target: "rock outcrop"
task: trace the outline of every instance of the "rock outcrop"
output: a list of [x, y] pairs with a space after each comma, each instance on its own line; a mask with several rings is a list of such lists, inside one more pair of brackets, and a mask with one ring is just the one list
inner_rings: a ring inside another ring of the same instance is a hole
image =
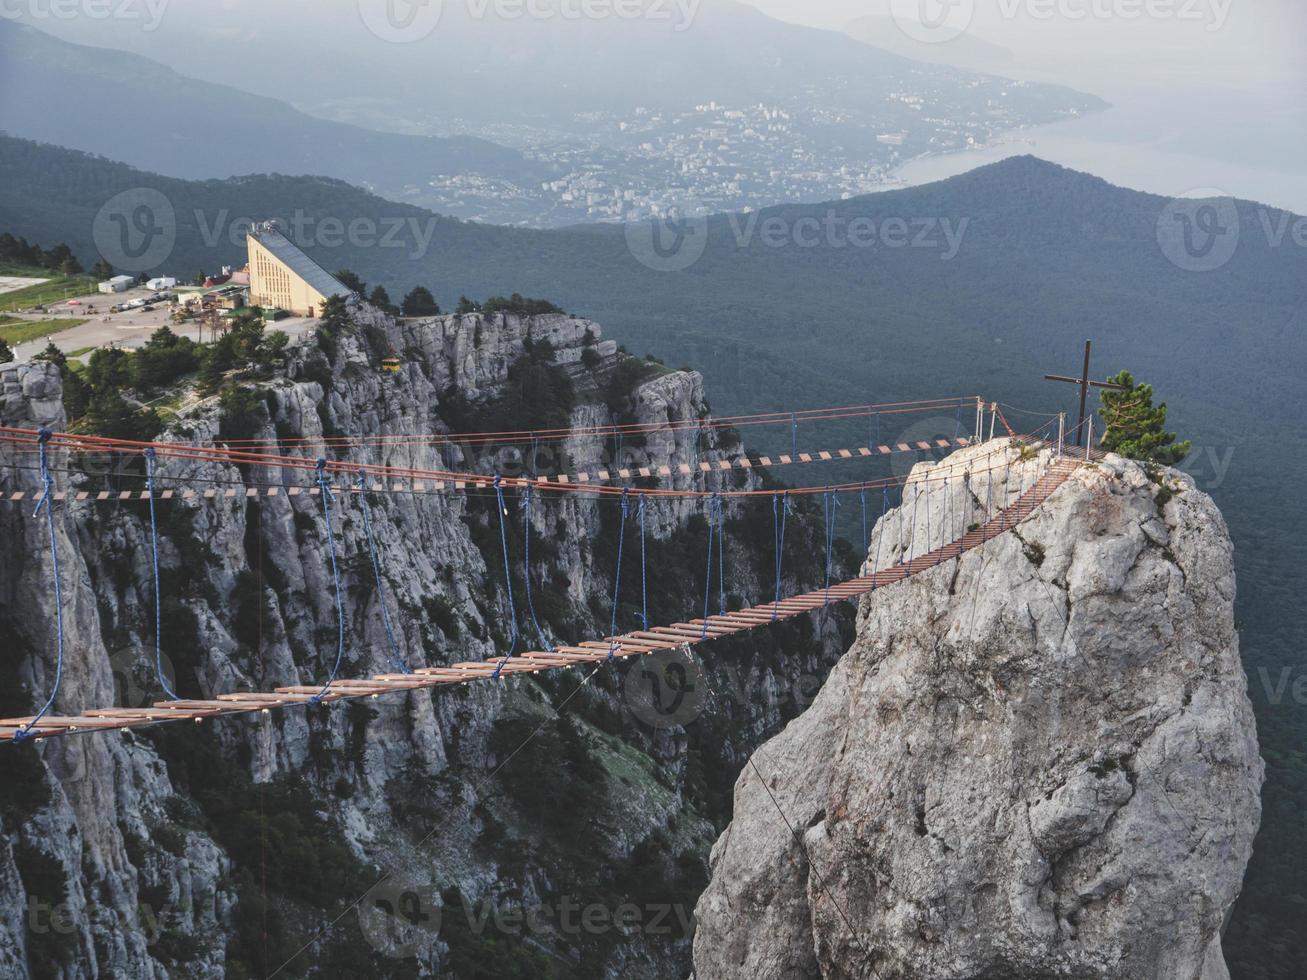
[[[711, 884], [699, 902], [694, 955], [697, 980], [805, 978], [1102, 978], [1106, 980], [1214, 980], [1227, 976], [1219, 947], [1222, 924], [1238, 893], [1258, 823], [1263, 769], [1234, 626], [1232, 546], [1219, 511], [1185, 476], [1112, 457], [1080, 470], [1021, 527], [954, 561], [864, 599], [855, 642], [807, 712], [759, 749], [736, 783], [734, 819], [713, 850]], [[1006, 472], [980, 473], [988, 447], [974, 447], [939, 464], [970, 472], [908, 502], [879, 525], [872, 553], [899, 554], [930, 525], [976, 523]], [[1030, 482], [1043, 461], [1014, 456], [1011, 479]]]

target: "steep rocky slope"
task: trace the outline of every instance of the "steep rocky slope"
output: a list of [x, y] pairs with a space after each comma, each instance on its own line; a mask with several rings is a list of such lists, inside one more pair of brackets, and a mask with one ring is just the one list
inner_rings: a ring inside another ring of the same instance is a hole
[[[658, 977], [689, 971], [688, 912], [705, 882], [708, 844], [725, 819], [729, 781], [755, 744], [798, 713], [801, 678], [823, 678], [851, 636], [850, 622], [830, 615], [778, 629], [762, 642], [714, 644], [715, 669], [756, 695], [709, 705], [692, 727], [653, 728], [627, 710], [623, 671], [605, 667], [583, 686], [580, 671], [157, 732], [97, 734], [0, 750], [0, 974], [17, 977], [174, 976], [320, 976], [519, 975]], [[683, 462], [735, 449], [731, 433], [667, 432], [612, 448], [585, 429], [612, 421], [679, 422], [707, 416], [701, 377], [622, 356], [591, 322], [564, 317], [468, 316], [397, 322], [366, 307], [336, 340], [291, 345], [285, 364], [238, 420], [209, 401], [179, 418], [165, 438], [257, 437], [296, 454], [428, 468], [507, 469], [523, 464], [518, 449], [403, 438], [464, 427], [467, 421], [510, 415], [532, 428], [546, 402], [575, 428], [563, 448], [572, 465], [588, 465], [617, 449], [640, 465]], [[320, 504], [308, 495], [247, 498], [160, 502], [164, 653], [183, 697], [321, 681], [334, 661], [336, 619]], [[413, 666], [501, 656], [508, 644], [508, 610], [493, 496], [478, 493], [374, 494], [372, 514], [400, 655]], [[138, 706], [162, 697], [153, 673], [154, 613], [147, 512], [142, 504], [69, 500], [56, 508], [68, 650], [57, 713], [114, 703]], [[619, 515], [614, 502], [541, 496], [532, 512], [535, 601], [542, 628], [557, 639], [607, 635]], [[55, 666], [48, 544], [28, 505], [3, 504], [0, 520], [0, 715], [29, 715], [52, 686]], [[702, 595], [703, 508], [667, 501], [650, 508], [650, 619], [681, 619]], [[357, 502], [341, 494], [334, 527], [345, 587], [348, 634], [343, 677], [388, 670], [388, 646]], [[3, 424], [63, 426], [58, 370], [37, 364], [3, 369]], [[53, 459], [60, 490], [140, 489], [140, 461], [59, 454]], [[274, 485], [303, 481], [276, 469], [167, 461], [160, 465], [160, 487]], [[731, 508], [731, 594], [758, 598], [751, 533], [736, 533], [757, 515]], [[30, 451], [5, 449], [2, 491], [37, 489]], [[517, 611], [528, 641], [538, 640], [523, 608], [521, 511], [511, 502]], [[396, 437], [364, 451], [323, 448], [343, 433]], [[796, 518], [796, 551], [815, 553], [817, 529]], [[791, 572], [810, 587], [817, 579], [813, 561], [795, 561]], [[401, 375], [379, 371], [381, 356], [402, 352]], [[629, 628], [637, 612], [628, 589], [619, 618]], [[604, 911], [581, 927], [572, 906]], [[618, 922], [617, 910], [637, 902], [637, 921]], [[628, 547], [628, 583], [639, 572]]]
[[[807, 712], [759, 750], [736, 784], [734, 819], [713, 850], [711, 884], [699, 902], [694, 954], [697, 980], [797, 978], [1213, 978], [1227, 977], [1220, 949], [1220, 930], [1237, 896], [1259, 821], [1263, 770], [1234, 627], [1232, 547], [1223, 520], [1211, 500], [1182, 475], [1112, 458], [1079, 471], [1019, 529], [925, 575], [866, 597], [859, 613], [857, 638]], [[959, 503], [977, 516], [991, 491], [985, 473], [935, 489], [880, 524], [876, 545], [892, 552]], [[979, 447], [947, 461], [966, 468]], [[1034, 459], [1014, 464], [1017, 474], [1045, 464]]]

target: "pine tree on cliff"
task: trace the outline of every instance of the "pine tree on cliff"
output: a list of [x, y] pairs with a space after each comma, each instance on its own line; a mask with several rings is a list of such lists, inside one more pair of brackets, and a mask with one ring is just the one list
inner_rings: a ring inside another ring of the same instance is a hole
[[0, 338], [0, 364], [12, 362], [15, 358], [9, 345], [4, 339]]
[[401, 308], [404, 316], [409, 317], [418, 317], [435, 316], [440, 314], [440, 309], [430, 290], [422, 286], [417, 286], [403, 299]]
[[1168, 409], [1166, 404], [1153, 406], [1154, 391], [1151, 385], [1136, 382], [1130, 372], [1124, 370], [1108, 381], [1123, 386], [1125, 390], [1103, 390], [1101, 414], [1105, 425], [1102, 445], [1104, 449], [1130, 458], [1161, 465], [1176, 465], [1189, 455], [1192, 445], [1189, 441], [1178, 443], [1176, 433], [1165, 431]]

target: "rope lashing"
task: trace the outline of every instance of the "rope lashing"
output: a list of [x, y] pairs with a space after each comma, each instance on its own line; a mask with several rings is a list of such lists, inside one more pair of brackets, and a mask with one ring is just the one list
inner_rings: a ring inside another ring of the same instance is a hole
[[620, 516], [616, 572], [615, 570], [610, 630], [610, 646], [608, 656], [609, 662], [613, 660], [618, 645], [617, 634], [622, 566], [624, 547], [625, 529], [629, 516], [630, 491], [627, 487], [622, 493]]
[[33, 732], [36, 725], [51, 709], [56, 699], [61, 685], [64, 662], [64, 632], [62, 606], [62, 596], [56, 531], [53, 513], [53, 478], [50, 471], [48, 456], [48, 444], [53, 435], [51, 430], [43, 427], [38, 432], [40, 478], [43, 485], [43, 494], [33, 514], [38, 517], [43, 507], [46, 511], [49, 535], [54, 585], [57, 643], [56, 673], [52, 690], [48, 700], [30, 722], [14, 734], [13, 742], [22, 743], [34, 737]]
[[507, 530], [506, 521], [507, 513], [502, 486], [502, 478], [497, 476], [493, 485], [496, 496], [506, 588], [510, 614], [511, 634], [509, 650], [493, 672], [492, 679], [500, 679], [503, 669], [516, 651], [519, 638], [519, 633], [512, 587], [507, 540]]
[[369, 548], [375, 583], [384, 626], [391, 653], [390, 665], [400, 673], [409, 674], [411, 670], [400, 654], [386, 602], [386, 596], [372, 524], [366, 486], [366, 473], [361, 467], [356, 478], [366, 538]]
[[316, 462], [316, 475], [322, 501], [329, 551], [330, 562], [335, 590], [335, 599], [338, 617], [338, 648], [336, 660], [330, 675], [321, 691], [309, 701], [315, 705], [321, 704], [338, 676], [343, 661], [345, 630], [345, 622], [342, 591], [333, 530], [331, 504], [333, 497], [331, 486], [325, 474], [326, 460], [320, 457]]
[[155, 496], [155, 473], [157, 462], [157, 453], [153, 447], [144, 450], [149, 507], [155, 610], [155, 627], [156, 655], [155, 662], [156, 676], [163, 691], [171, 701], [181, 700], [170, 685], [163, 670], [161, 646], [161, 593], [159, 563], [159, 552]]
[[775, 552], [774, 557], [775, 582], [774, 593], [774, 605], [772, 615], [773, 623], [778, 619], [781, 598], [784, 548], [787, 520], [791, 512], [791, 503], [788, 490], [781, 495], [773, 497], [774, 535]]
[[526, 599], [530, 618], [545, 652], [553, 652], [554, 648], [538, 621], [533, 602], [532, 577], [530, 554], [532, 531], [531, 513], [534, 494], [533, 488], [528, 484], [523, 493], [522, 503], [524, 526], [524, 575]]
[[643, 631], [647, 631], [650, 627], [650, 621], [648, 611], [647, 573], [646, 550], [646, 496], [642, 494], [639, 499], [638, 512], [640, 535], [642, 608], [639, 615]]
[[837, 495], [833, 490], [828, 490], [823, 496], [823, 510], [825, 521], [825, 542], [826, 552], [825, 575], [825, 596], [824, 605], [829, 605], [833, 560], [833, 545], [835, 533], [835, 518], [839, 503]]
[[791, 413], [792, 439], [792, 454], [791, 459], [796, 462], [798, 461], [797, 440], [798, 428], [797, 413]]

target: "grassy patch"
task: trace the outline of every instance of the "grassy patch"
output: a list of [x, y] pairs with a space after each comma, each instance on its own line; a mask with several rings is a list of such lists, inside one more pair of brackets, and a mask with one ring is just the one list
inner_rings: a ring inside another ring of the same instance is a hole
[[96, 293], [98, 285], [95, 279], [85, 276], [62, 276], [49, 270], [0, 267], [0, 275], [24, 278], [48, 278], [47, 282], [0, 294], [0, 310], [13, 311], [28, 309], [34, 306], [64, 301], [66, 299]]
[[0, 323], [0, 338], [12, 345], [23, 343], [59, 333], [85, 323], [86, 319], [60, 319], [44, 321], [29, 321], [6, 318], [5, 322]]

